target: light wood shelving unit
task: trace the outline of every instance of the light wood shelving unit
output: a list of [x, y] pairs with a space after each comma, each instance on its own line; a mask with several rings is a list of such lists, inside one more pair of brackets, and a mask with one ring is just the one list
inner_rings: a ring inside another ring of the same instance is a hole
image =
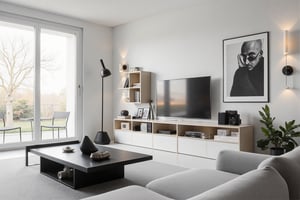
[[[220, 125], [212, 123], [193, 122], [183, 121], [148, 120], [138, 119], [114, 119], [114, 126], [115, 142], [144, 147], [173, 152], [215, 159], [220, 151], [226, 149], [240, 151], [253, 152], [254, 148], [253, 139], [253, 126], [249, 125], [241, 125], [237, 126], [227, 125]], [[237, 137], [235, 141], [220, 141], [214, 140], [214, 136], [217, 135], [217, 129], [223, 129], [238, 133]], [[204, 133], [206, 139], [193, 137], [184, 136], [186, 131], [195, 131]], [[142, 123], [147, 123], [149, 127], [147, 131], [142, 131], [138, 128]], [[165, 134], [159, 133], [161, 130], [171, 130], [176, 133], [171, 134]], [[128, 123], [129, 126], [129, 130], [125, 130], [121, 128], [121, 123]]]
[[[150, 101], [151, 97], [151, 72], [141, 71], [135, 71], [131, 72], [121, 72], [126, 74], [128, 81], [128, 87], [124, 87], [118, 89], [124, 90], [128, 90], [128, 102], [133, 103], [147, 103]], [[123, 85], [124, 86], [124, 82]]]

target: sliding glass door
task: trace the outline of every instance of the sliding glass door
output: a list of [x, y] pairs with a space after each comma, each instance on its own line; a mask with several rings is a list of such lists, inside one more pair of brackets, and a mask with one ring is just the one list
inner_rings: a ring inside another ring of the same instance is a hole
[[[41, 73], [40, 90], [40, 107], [41, 125], [46, 127], [41, 129], [42, 139], [50, 139], [74, 137], [75, 129], [74, 130], [75, 102], [76, 61], [76, 36], [72, 34], [55, 31], [48, 29], [41, 29], [41, 68], [40, 75]], [[69, 114], [68, 119], [58, 119], [54, 127], [62, 127], [60, 128], [51, 128], [52, 124], [52, 121], [46, 119], [52, 118], [55, 112], [68, 112]]]
[[80, 102], [79, 90], [81, 83], [80, 77], [81, 69], [80, 65], [81, 57], [80, 53], [81, 30], [76, 28], [30, 19], [18, 19], [18, 16], [4, 16], [0, 13], [0, 147], [7, 145], [12, 146], [27, 143], [35, 143], [41, 141], [59, 141], [73, 138], [77, 136], [76, 130], [80, 129], [81, 124], [78, 119], [81, 105]]
[[[31, 117], [32, 117], [34, 112], [34, 76], [35, 70], [34, 66], [35, 52], [35, 31], [33, 27], [19, 24], [0, 21], [0, 111], [3, 117], [0, 122], [1, 138], [0, 143], [12, 143], [28, 141], [32, 141], [33, 137], [30, 124], [22, 120]], [[18, 129], [7, 130], [15, 127], [21, 127], [21, 137]]]

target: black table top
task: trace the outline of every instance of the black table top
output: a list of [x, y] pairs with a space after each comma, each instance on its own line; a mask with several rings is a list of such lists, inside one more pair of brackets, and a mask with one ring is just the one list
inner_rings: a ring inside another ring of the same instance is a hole
[[[31, 149], [30, 152], [38, 155], [42, 157], [53, 161], [79, 170], [87, 173], [100, 170], [104, 168], [109, 167], [124, 165], [140, 162], [153, 159], [151, 155], [142, 154], [128, 151], [111, 148], [105, 146], [97, 145], [98, 151], [108, 151], [110, 154], [110, 158], [105, 160], [99, 161], [93, 161], [89, 156], [82, 153], [80, 149], [80, 144], [76, 144], [72, 145], [65, 145], [50, 147], [46, 147]], [[64, 153], [62, 149], [68, 146], [75, 149], [73, 153]]]

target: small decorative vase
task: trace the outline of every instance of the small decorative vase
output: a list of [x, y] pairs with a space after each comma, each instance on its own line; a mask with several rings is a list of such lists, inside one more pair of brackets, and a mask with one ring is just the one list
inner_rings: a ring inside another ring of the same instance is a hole
[[83, 138], [82, 142], [80, 146], [80, 149], [84, 155], [85, 154], [90, 155], [90, 154], [95, 152], [98, 151], [98, 150], [94, 144], [93, 143], [88, 136], [84, 136], [84, 140]]

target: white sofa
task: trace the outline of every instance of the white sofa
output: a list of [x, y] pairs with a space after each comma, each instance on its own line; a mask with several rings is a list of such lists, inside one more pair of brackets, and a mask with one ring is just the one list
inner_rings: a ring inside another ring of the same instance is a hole
[[87, 198], [83, 200], [115, 200], [119, 199], [138, 200], [160, 200], [177, 199], [200, 200], [284, 200], [300, 200], [300, 146], [292, 151], [281, 156], [272, 157], [267, 155], [233, 151], [222, 151], [217, 158], [216, 170], [202, 169], [192, 169], [177, 173], [151, 181], [144, 187], [133, 185], [116, 190]]

